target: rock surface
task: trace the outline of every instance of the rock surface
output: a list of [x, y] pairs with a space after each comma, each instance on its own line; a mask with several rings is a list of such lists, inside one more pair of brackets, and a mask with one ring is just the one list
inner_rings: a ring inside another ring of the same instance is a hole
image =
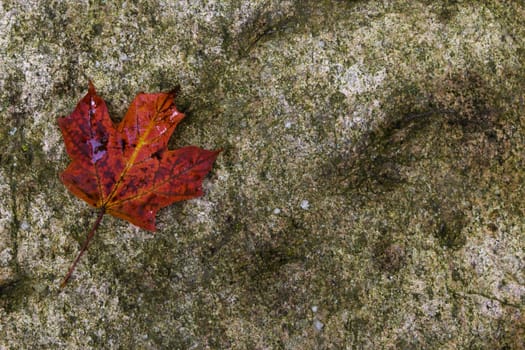
[[[525, 6], [522, 1], [322, 1], [230, 0], [78, 2], [44, 0], [0, 2], [0, 348], [275, 349], [465, 349], [523, 349], [525, 333], [525, 168]], [[70, 112], [86, 90], [88, 78], [94, 81], [114, 117], [123, 115], [136, 92], [181, 89], [177, 104], [188, 114], [170, 144], [174, 148], [189, 144], [224, 149], [205, 185], [205, 197], [167, 207], [157, 218], [158, 233], [154, 236], [123, 221], [107, 216], [65, 291], [58, 290], [59, 283], [95, 218], [93, 210], [68, 193], [57, 177], [68, 161], [55, 119]]]

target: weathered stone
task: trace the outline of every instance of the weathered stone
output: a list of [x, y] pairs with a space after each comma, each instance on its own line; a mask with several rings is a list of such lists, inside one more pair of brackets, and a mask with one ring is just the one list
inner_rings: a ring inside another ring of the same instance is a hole
[[[525, 5], [519, 1], [287, 1], [231, 0], [76, 2], [43, 0], [0, 2], [0, 331], [0, 348], [291, 349], [358, 348], [372, 349], [473, 348], [524, 349], [525, 260], [524, 171], [525, 119]], [[66, 290], [57, 287], [95, 218], [93, 210], [67, 192], [57, 178], [68, 162], [55, 119], [70, 112], [86, 90], [88, 78], [94, 81], [112, 116], [122, 116], [136, 92], [181, 89], [178, 104], [188, 114], [169, 145], [174, 148], [189, 144], [224, 149], [205, 185], [205, 197], [171, 206], [159, 213], [156, 236], [107, 216]]]

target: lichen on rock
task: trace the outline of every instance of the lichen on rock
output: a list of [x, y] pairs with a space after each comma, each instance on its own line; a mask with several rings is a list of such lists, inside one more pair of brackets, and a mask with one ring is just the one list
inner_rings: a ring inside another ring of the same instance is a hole
[[[0, 3], [0, 259], [0, 348], [233, 348], [274, 348], [297, 349], [332, 348], [523, 348], [525, 280], [524, 274], [524, 169], [525, 31], [525, 6], [519, 1], [264, 1], [118, 1], [60, 2], [44, 0]], [[56, 119], [71, 112], [91, 78], [107, 101], [110, 115], [122, 115], [137, 92], [180, 89], [177, 104], [188, 115], [169, 144], [172, 149], [191, 144], [225, 149], [204, 185], [205, 197], [161, 210], [155, 237], [115, 218], [105, 220], [69, 288], [59, 293], [58, 284], [95, 218], [93, 210], [68, 194], [56, 176], [68, 164]]]

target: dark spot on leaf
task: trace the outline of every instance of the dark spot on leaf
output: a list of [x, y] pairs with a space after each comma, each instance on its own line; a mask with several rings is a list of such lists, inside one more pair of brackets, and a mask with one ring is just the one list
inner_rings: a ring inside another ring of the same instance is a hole
[[152, 158], [154, 158], [160, 161], [162, 158], [162, 154], [163, 156], [164, 150], [162, 149], [152, 154]]

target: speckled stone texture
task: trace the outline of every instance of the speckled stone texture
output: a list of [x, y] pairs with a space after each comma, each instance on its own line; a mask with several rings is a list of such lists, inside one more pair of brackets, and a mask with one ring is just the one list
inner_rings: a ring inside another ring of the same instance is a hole
[[[0, 317], [0, 349], [525, 349], [525, 4], [521, 1], [430, 1], [424, 0], [344, 1], [208, 0], [164, 1], [5, 1], [0, 2]], [[85, 91], [90, 78], [108, 104], [110, 115], [122, 117], [137, 91], [165, 91], [180, 87], [178, 105], [187, 115], [170, 142], [170, 148], [193, 144], [209, 149], [225, 149], [205, 182], [205, 196], [171, 206], [158, 213], [156, 236], [111, 217], [105, 217], [93, 242], [65, 291], [57, 287], [96, 216], [94, 210], [69, 194], [57, 178], [68, 162], [56, 118], [69, 114]]]

